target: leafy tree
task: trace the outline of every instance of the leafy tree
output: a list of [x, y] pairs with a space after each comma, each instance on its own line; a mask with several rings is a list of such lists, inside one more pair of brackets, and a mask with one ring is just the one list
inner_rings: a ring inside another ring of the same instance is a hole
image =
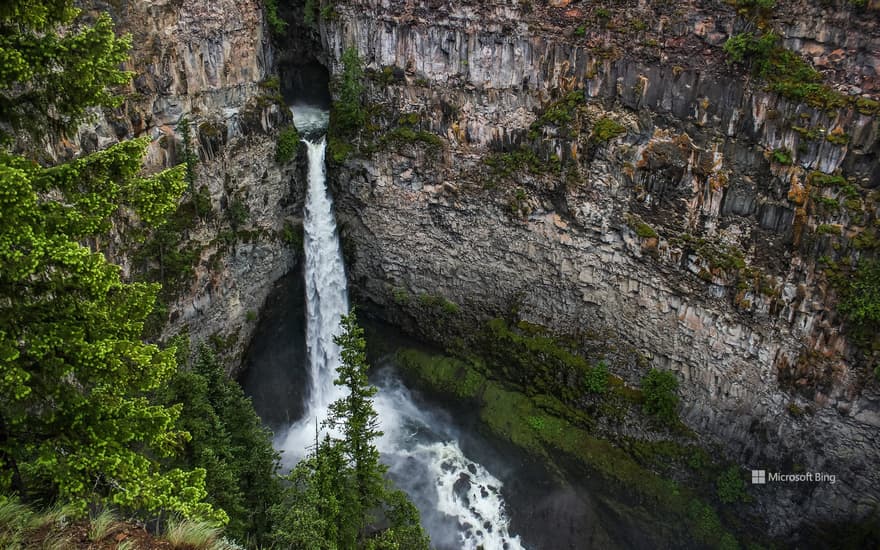
[[641, 388], [644, 398], [644, 409], [646, 413], [650, 414], [667, 423], [671, 424], [675, 422], [677, 418], [678, 397], [675, 393], [678, 387], [678, 381], [671, 372], [652, 369], [641, 379]]
[[343, 439], [334, 439], [328, 436], [316, 446], [314, 454], [298, 464], [288, 478], [291, 482], [284, 503], [276, 508], [276, 542], [284, 547], [327, 549], [360, 547], [374, 549], [428, 549], [429, 540], [420, 526], [418, 512], [403, 492], [393, 489], [383, 476], [387, 468], [379, 462], [379, 453], [373, 441], [382, 434], [378, 428], [378, 416], [371, 403], [376, 390], [367, 380], [366, 345], [362, 330], [357, 324], [355, 313], [342, 317], [343, 332], [334, 339], [341, 349], [341, 363], [335, 383], [346, 387], [350, 394], [332, 403], [326, 425], [341, 428]]
[[171, 462], [175, 466], [186, 469], [203, 468], [206, 472], [207, 501], [216, 507], [224, 510], [229, 516], [226, 534], [243, 543], [247, 542], [258, 547], [266, 544], [268, 535], [271, 531], [270, 508], [280, 500], [281, 488], [277, 474], [278, 456], [271, 444], [271, 435], [261, 424], [249, 398], [245, 396], [240, 386], [226, 376], [215, 355], [206, 347], [200, 348], [195, 361], [187, 369], [188, 347], [185, 337], [177, 337], [178, 361], [182, 367], [174, 374], [161, 395], [161, 401], [167, 404], [184, 403], [177, 426], [191, 434], [191, 439], [186, 445], [182, 454]]
[[15, 490], [23, 496], [46, 492], [77, 503], [82, 510], [92, 498], [134, 508], [165, 508], [188, 514], [209, 512], [211, 507], [198, 503], [204, 496], [204, 470], [162, 472], [155, 457], [171, 455], [189, 436], [173, 427], [180, 408], [153, 405], [147, 395], [166, 382], [175, 369], [173, 350], [164, 351], [140, 341], [144, 321], [154, 302], [159, 285], [139, 283], [127, 284], [120, 281], [120, 268], [81, 242], [96, 237], [109, 227], [109, 217], [124, 200], [149, 221], [171, 210], [184, 185], [181, 170], [171, 170], [149, 178], [137, 177], [146, 140], [133, 140], [61, 166], [45, 168], [10, 154], [0, 157], [0, 321], [0, 435], [1, 488]]
[[[143, 324], [154, 303], [158, 284], [125, 284], [120, 278], [120, 269], [98, 251], [98, 239], [109, 229], [111, 215], [121, 208], [132, 210], [148, 225], [157, 223], [173, 210], [184, 186], [182, 167], [145, 177], [137, 175], [148, 140], [139, 138], [52, 168], [6, 152], [0, 152], [0, 457], [0, 493], [17, 492], [22, 498], [58, 498], [72, 503], [81, 513], [92, 503], [110, 504], [134, 510], [164, 510], [223, 521], [226, 515], [205, 503], [205, 470], [164, 469], [160, 459], [172, 456], [190, 436], [175, 426], [181, 406], [161, 406], [149, 400], [152, 393], [168, 381], [175, 368], [174, 353], [140, 341]], [[115, 37], [109, 17], [101, 14], [90, 26], [68, 0], [10, 0], [0, 5], [0, 132], [7, 148], [12, 137], [28, 132], [35, 138], [72, 130], [91, 106], [118, 104], [109, 89], [129, 79], [118, 67], [126, 56], [128, 40]]]
[[111, 87], [126, 84], [130, 79], [130, 74], [120, 69], [121, 64], [127, 60], [131, 37], [118, 37], [114, 34], [112, 21], [107, 14], [101, 14], [91, 25], [70, 0], [6, 0], [0, 4], [0, 140], [8, 142], [22, 132], [39, 142], [44, 136], [70, 132], [86, 118], [88, 108], [94, 106], [118, 106], [122, 100], [111, 92]]

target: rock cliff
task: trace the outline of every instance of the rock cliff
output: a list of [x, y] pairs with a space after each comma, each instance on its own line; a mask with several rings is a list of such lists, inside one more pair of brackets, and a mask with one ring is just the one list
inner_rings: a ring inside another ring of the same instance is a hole
[[[180, 242], [194, 243], [197, 267], [169, 308], [170, 333], [186, 329], [200, 342], [213, 338], [235, 366], [273, 281], [289, 270], [295, 259], [294, 235], [302, 205], [302, 177], [274, 162], [275, 132], [289, 121], [273, 73], [277, 64], [290, 68], [280, 82], [297, 88], [296, 69], [315, 58], [338, 75], [343, 50], [354, 46], [369, 71], [368, 96], [376, 130], [361, 136], [356, 153], [331, 168], [354, 293], [442, 343], [452, 335], [434, 332], [418, 302], [400, 297], [439, 296], [458, 305], [463, 326], [516, 309], [522, 318], [616, 352], [615, 371], [635, 386], [648, 364], [676, 372], [681, 381], [682, 419], [708, 443], [718, 443], [729, 458], [747, 467], [783, 471], [821, 471], [837, 475], [836, 484], [770, 486], [752, 506], [755, 517], [769, 518], [765, 530], [783, 537], [811, 523], [864, 517], [880, 503], [880, 395], [866, 354], [854, 345], [827, 268], [875, 253], [878, 228], [880, 43], [877, 2], [784, 0], [767, 12], [746, 1], [622, 2], [606, 5], [574, 1], [349, 0], [320, 9], [314, 29], [291, 27], [279, 56], [270, 43], [259, 1], [154, 0], [101, 4], [134, 39], [133, 80], [125, 105], [62, 146], [90, 151], [122, 138], [151, 134], [148, 171], [180, 161], [180, 118], [189, 117], [199, 157], [195, 188], [206, 187], [215, 216], [189, 227]], [[808, 100], [768, 90], [741, 67], [728, 64], [722, 46], [732, 34], [775, 28], [783, 45], [802, 54], [820, 70], [827, 85]], [[116, 252], [128, 271], [139, 269], [123, 249]]]
[[[281, 99], [272, 48], [264, 20], [263, 4], [257, 0], [204, 2], [200, 0], [155, 0], [146, 2], [92, 3], [92, 8], [109, 10], [117, 24], [118, 33], [131, 33], [134, 46], [129, 67], [135, 75], [123, 106], [83, 129], [73, 142], [62, 144], [56, 154], [104, 147], [117, 140], [146, 135], [153, 137], [145, 162], [145, 171], [155, 171], [183, 161], [181, 119], [188, 119], [196, 156], [194, 189], [206, 190], [212, 212], [189, 224], [170, 247], [192, 254], [192, 262], [186, 261], [178, 296], [167, 303], [169, 324], [165, 329], [165, 336], [187, 330], [194, 342], [211, 342], [227, 356], [229, 368], [237, 368], [272, 283], [286, 273], [296, 259], [295, 228], [301, 216], [303, 190], [291, 164], [285, 169], [274, 161], [277, 129], [290, 122], [289, 112]], [[140, 264], [132, 258], [131, 250], [117, 247], [113, 253], [130, 276], [146, 269], [159, 269], [159, 257]]]
[[[415, 302], [400, 296], [440, 295], [460, 306], [463, 317], [474, 320], [516, 309], [524, 320], [628, 349], [680, 377], [684, 421], [708, 440], [720, 444], [730, 459], [752, 468], [836, 473], [838, 482], [804, 487], [778, 485], [763, 493], [753, 508], [774, 535], [789, 534], [811, 522], [864, 517], [879, 502], [880, 396], [864, 353], [853, 346], [819, 256], [853, 260], [873, 252], [852, 242], [876, 236], [879, 143], [876, 104], [880, 35], [875, 2], [858, 10], [848, 3], [780, 2], [773, 13], [756, 15], [722, 2], [625, 2], [611, 6], [554, 0], [548, 5], [529, 2], [346, 0], [318, 22], [326, 63], [339, 74], [343, 50], [354, 47], [368, 70], [370, 109], [386, 137], [361, 137], [360, 152], [334, 169], [352, 284], [362, 299], [424, 319]], [[722, 46], [728, 37], [758, 25], [778, 28], [785, 46], [799, 50], [822, 70], [830, 103], [804, 100], [769, 91], [740, 67], [728, 64]], [[634, 384], [641, 374], [634, 363], [620, 362], [618, 372]], [[449, 334], [422, 334], [443, 342]]]

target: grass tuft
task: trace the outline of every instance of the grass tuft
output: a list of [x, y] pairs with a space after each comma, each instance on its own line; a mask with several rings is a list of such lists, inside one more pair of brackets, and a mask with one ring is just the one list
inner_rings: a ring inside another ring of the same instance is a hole
[[93, 543], [104, 539], [112, 532], [114, 524], [118, 521], [118, 519], [112, 510], [104, 509], [96, 516], [90, 519], [90, 525], [88, 534], [89, 538]]
[[220, 538], [221, 529], [213, 524], [205, 522], [185, 519], [170, 523], [164, 538], [171, 544], [174, 549], [199, 550], [217, 550], [228, 547], [226, 541]]

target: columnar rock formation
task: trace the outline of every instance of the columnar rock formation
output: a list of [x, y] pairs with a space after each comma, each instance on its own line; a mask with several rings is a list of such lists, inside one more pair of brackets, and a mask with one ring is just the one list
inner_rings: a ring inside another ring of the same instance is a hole
[[[332, 169], [355, 294], [386, 309], [391, 317], [427, 321], [417, 302], [400, 296], [439, 295], [460, 305], [461, 320], [471, 323], [516, 308], [523, 319], [618, 349], [617, 373], [635, 385], [647, 363], [679, 375], [685, 423], [744, 466], [836, 473], [836, 484], [770, 486], [754, 508], [774, 520], [767, 528], [780, 535], [813, 520], [838, 520], [867, 513], [880, 502], [880, 394], [863, 357], [853, 346], [818, 257], [858, 258], [877, 231], [880, 145], [876, 103], [880, 88], [880, 29], [876, 24], [878, 3], [783, 1], [760, 22], [781, 31], [784, 45], [809, 57], [834, 90], [861, 99], [842, 106], [821, 108], [776, 95], [729, 63], [721, 47], [729, 36], [755, 26], [722, 1], [597, 3], [518, 0], [346, 0], [321, 13], [315, 30], [292, 28], [288, 46], [308, 49], [307, 32], [320, 39], [318, 51], [283, 52], [287, 59], [318, 58], [338, 74], [343, 50], [354, 46], [368, 69], [371, 110], [386, 135], [363, 136], [359, 151]], [[114, 14], [122, 30], [134, 33], [134, 81], [125, 106], [69, 145], [88, 150], [128, 136], [150, 134], [149, 169], [177, 163], [180, 144], [173, 127], [187, 114], [199, 148], [198, 186], [207, 186], [217, 217], [184, 236], [198, 244], [200, 259], [194, 278], [171, 308], [172, 332], [186, 326], [196, 340], [216, 336], [234, 355], [250, 337], [257, 313], [274, 280], [291, 268], [295, 253], [282, 237], [301, 212], [302, 186], [274, 162], [274, 133], [287, 119], [271, 75], [275, 58], [258, 0], [122, 2]], [[848, 181], [823, 187], [818, 178], [841, 172]], [[424, 321], [422, 333], [442, 342], [446, 336]], [[233, 202], [248, 215], [231, 223]]]
[[[786, 505], [796, 488], [776, 487], [756, 506], [774, 517], [773, 531], [786, 532], [806, 520], [840, 518], [869, 512], [878, 502], [880, 404], [876, 383], [849, 342], [818, 259], [844, 242], [816, 232], [817, 226], [835, 224], [845, 237], [867, 232], [878, 211], [875, 189], [880, 183], [877, 117], [854, 106], [824, 110], [768, 92], [726, 61], [720, 46], [742, 25], [733, 8], [721, 2], [651, 5], [643, 2], [603, 11], [598, 5], [561, 2], [558, 8], [522, 2], [367, 1], [345, 1], [319, 26], [329, 64], [339, 71], [342, 51], [354, 46], [371, 74], [370, 100], [391, 129], [407, 120], [410, 139], [416, 131], [441, 135], [442, 144], [411, 138], [410, 144], [380, 138], [337, 170], [341, 215], [353, 260], [350, 277], [362, 298], [397, 310], [402, 295], [441, 294], [475, 317], [502, 313], [515, 304], [521, 317], [565, 333], [589, 332], [639, 352], [651, 365], [679, 373], [686, 424], [724, 448], [729, 457], [751, 467], [799, 467], [838, 474], [838, 484], [814, 486], [801, 506]], [[788, 46], [804, 46], [836, 89], [866, 94], [878, 92], [878, 29], [843, 5], [821, 9], [810, 6], [801, 18], [785, 23]], [[862, 212], [840, 208], [825, 217], [808, 201], [838, 201], [837, 192], [816, 190], [815, 177], [840, 171], [852, 178]], [[779, 7], [789, 18], [804, 2], [787, 2]], [[640, 374], [634, 366], [624, 374], [634, 383]]]
[[[193, 144], [198, 154], [196, 189], [206, 186], [214, 212], [207, 221], [196, 223], [179, 241], [197, 250], [195, 274], [186, 281], [179, 298], [169, 305], [171, 323], [168, 334], [186, 329], [196, 343], [212, 339], [227, 354], [228, 364], [235, 366], [256, 325], [256, 317], [273, 283], [292, 267], [296, 252], [285, 240], [285, 226], [294, 227], [300, 217], [304, 187], [296, 182], [290, 170], [285, 172], [274, 160], [277, 128], [291, 121], [274, 77], [274, 53], [265, 24], [261, 0], [182, 1], [159, 0], [148, 2], [123, 2], [110, 12], [118, 24], [118, 33], [131, 33], [134, 45], [130, 67], [134, 75], [124, 106], [82, 131], [73, 147], [89, 150], [129, 137], [149, 135], [154, 139], [148, 150], [145, 170], [152, 171], [181, 162], [182, 133], [177, 126], [184, 116], [190, 121]], [[116, 254], [127, 270], [131, 260], [123, 249]]]

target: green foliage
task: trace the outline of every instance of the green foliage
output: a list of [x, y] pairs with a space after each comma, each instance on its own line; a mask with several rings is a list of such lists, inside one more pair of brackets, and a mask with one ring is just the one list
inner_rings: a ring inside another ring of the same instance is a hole
[[816, 233], [820, 235], [841, 235], [842, 230], [840, 225], [825, 224], [821, 224], [816, 228]]
[[414, 377], [418, 378], [420, 382], [427, 383], [429, 387], [442, 389], [446, 393], [450, 393], [461, 399], [474, 399], [486, 381], [485, 377], [464, 362], [453, 358], [441, 356], [433, 356], [421, 351], [410, 349], [403, 349], [398, 352], [396, 356], [398, 363], [405, 372]]
[[[458, 397], [467, 397], [476, 408], [480, 419], [491, 432], [556, 468], [554, 461], [561, 455], [571, 458], [638, 497], [650, 506], [672, 516], [673, 525], [679, 525], [688, 538], [713, 547], [723, 540], [728, 544], [736, 541], [723, 527], [715, 511], [685, 487], [661, 477], [640, 465], [625, 450], [597, 437], [574, 420], [578, 415], [565, 405], [545, 394], [528, 396], [522, 391], [511, 390], [500, 382], [483, 376], [476, 371], [484, 367], [476, 360], [467, 361], [411, 350], [401, 350], [396, 355], [406, 375], [433, 391]], [[462, 380], [473, 376], [480, 383], [466, 385]], [[566, 466], [570, 465], [567, 459], [562, 459]]]
[[348, 389], [348, 396], [331, 404], [329, 417], [324, 424], [341, 429], [343, 439], [333, 439], [328, 435], [316, 447], [314, 453], [295, 467], [288, 478], [291, 483], [285, 495], [285, 502], [275, 508], [276, 519], [275, 543], [284, 547], [326, 549], [362, 547], [379, 549], [406, 548], [416, 550], [429, 548], [429, 541], [419, 524], [419, 513], [402, 492], [394, 490], [383, 477], [386, 467], [380, 463], [375, 441], [381, 434], [378, 428], [378, 416], [371, 403], [377, 389], [367, 381], [366, 343], [352, 311], [341, 319], [342, 333], [334, 338], [341, 351], [341, 363], [335, 383]]
[[859, 325], [880, 327], [880, 260], [874, 259], [860, 261], [851, 276], [847, 278], [847, 285], [841, 288], [841, 299], [838, 307], [841, 312], [845, 314], [850, 321]]
[[500, 179], [509, 179], [517, 174], [526, 170], [535, 175], [560, 172], [561, 166], [558, 158], [542, 159], [531, 149], [522, 148], [509, 153], [494, 153], [484, 159], [485, 164], [490, 167], [493, 177]]
[[198, 162], [198, 156], [193, 145], [190, 123], [186, 116], [182, 116], [178, 122], [177, 129], [180, 133], [183, 148], [181, 161], [185, 166], [186, 170], [186, 174], [185, 178], [188, 184], [190, 192], [195, 194], [195, 184], [197, 175], [195, 169], [195, 167]]
[[475, 345], [497, 378], [513, 382], [521, 386], [530, 394], [547, 394], [556, 396], [564, 402], [572, 402], [580, 398], [585, 390], [602, 394], [608, 382], [607, 367], [603, 364], [591, 367], [585, 359], [575, 354], [558, 340], [539, 327], [522, 322], [512, 327], [502, 319], [493, 319], [487, 323], [486, 329], [480, 333]]
[[226, 533], [235, 540], [258, 546], [266, 544], [272, 528], [270, 510], [280, 499], [281, 489], [277, 476], [278, 456], [271, 446], [271, 434], [262, 426], [249, 398], [245, 396], [240, 386], [228, 377], [212, 352], [206, 347], [200, 348], [193, 365], [187, 365], [188, 343], [184, 336], [176, 339], [181, 367], [163, 389], [159, 397], [162, 403], [183, 403], [177, 426], [191, 435], [182, 452], [171, 464], [177, 467], [190, 469], [199, 468], [206, 471], [207, 501], [217, 508], [225, 511], [229, 517]]
[[392, 295], [394, 302], [398, 305], [404, 306], [409, 304], [411, 297], [409, 293], [405, 288], [395, 287], [392, 291]]
[[208, 219], [212, 216], [212, 208], [207, 188], [203, 185], [196, 195], [181, 202], [173, 213], [162, 219], [163, 223], [154, 229], [148, 231], [143, 243], [133, 252], [133, 262], [145, 280], [161, 282], [160, 301], [165, 302], [173, 299], [190, 281], [195, 273], [195, 268], [200, 260], [201, 248], [187, 238], [201, 216]]
[[310, 28], [315, 28], [316, 26], [318, 11], [318, 5], [315, 0], [305, 0], [303, 11], [303, 21], [306, 26]]
[[625, 220], [628, 226], [641, 238], [657, 238], [658, 234], [654, 228], [649, 225], [636, 215], [626, 215]]
[[530, 127], [529, 137], [533, 139], [537, 138], [541, 129], [545, 127], [555, 127], [558, 135], [569, 138], [573, 133], [572, 125], [576, 120], [580, 111], [586, 104], [586, 97], [583, 90], [575, 90], [568, 93], [563, 97], [546, 105], [540, 115]]
[[233, 231], [237, 230], [243, 226], [250, 216], [250, 211], [246, 203], [240, 198], [240, 197], [236, 196], [232, 198], [229, 204], [227, 214]]
[[0, 6], [0, 122], [0, 142], [9, 142], [23, 132], [39, 144], [46, 136], [71, 132], [88, 117], [88, 108], [94, 106], [118, 107], [122, 100], [111, 92], [112, 87], [128, 83], [131, 75], [119, 68], [127, 60], [131, 42], [130, 37], [116, 37], [111, 18], [105, 13], [94, 18], [82, 16], [71, 0], [8, 0]]
[[452, 315], [458, 314], [460, 310], [459, 306], [455, 303], [448, 300], [443, 296], [425, 293], [419, 294], [419, 303], [423, 306], [429, 308], [437, 308], [447, 314]]
[[739, 502], [745, 502], [748, 498], [746, 491], [746, 486], [739, 467], [732, 465], [723, 471], [716, 480], [716, 492], [720, 501], [726, 504], [731, 504]]
[[379, 503], [384, 483], [382, 476], [386, 468], [379, 463], [379, 453], [374, 441], [383, 434], [378, 428], [378, 416], [372, 405], [372, 398], [378, 390], [367, 381], [366, 341], [363, 336], [363, 329], [358, 326], [355, 316], [353, 312], [341, 319], [342, 333], [334, 337], [334, 342], [340, 347], [341, 363], [337, 370], [338, 376], [334, 383], [347, 389], [350, 395], [331, 404], [327, 421], [328, 426], [341, 428], [343, 436], [342, 450], [352, 469], [355, 499], [347, 504], [358, 511], [354, 514], [360, 519], [352, 527], [357, 534], [366, 526], [367, 513]]
[[843, 107], [850, 103], [850, 99], [822, 83], [822, 75], [806, 61], [797, 54], [780, 46], [779, 36], [771, 31], [763, 34], [748, 32], [731, 36], [725, 44], [724, 49], [731, 61], [751, 66], [754, 74], [767, 82], [769, 89], [793, 100], [804, 102], [819, 108], [830, 109]]
[[641, 387], [644, 399], [643, 407], [646, 413], [651, 415], [668, 424], [674, 424], [677, 420], [677, 412], [678, 398], [675, 392], [678, 387], [678, 381], [673, 373], [652, 368], [641, 380]]
[[588, 371], [586, 373], [584, 377], [584, 386], [587, 391], [598, 394], [605, 393], [608, 387], [609, 375], [608, 367], [604, 361], [600, 361], [598, 364]]
[[626, 128], [612, 119], [605, 117], [606, 118], [601, 118], [594, 123], [590, 139], [596, 143], [604, 143], [610, 141], [610, 140], [626, 133]]
[[282, 231], [282, 237], [283, 241], [296, 251], [300, 251], [303, 249], [304, 239], [304, 230], [301, 223], [296, 225], [286, 221]]
[[362, 104], [363, 88], [363, 67], [356, 48], [345, 49], [341, 59], [343, 67], [337, 88], [337, 100], [333, 102], [330, 115], [330, 140], [331, 158], [337, 162], [343, 161], [350, 150], [350, 143], [364, 125], [366, 121], [366, 112]]
[[204, 503], [204, 470], [163, 469], [157, 459], [172, 455], [188, 435], [173, 427], [180, 408], [151, 404], [148, 394], [166, 382], [175, 368], [173, 353], [139, 341], [144, 322], [153, 306], [159, 285], [120, 282], [120, 269], [80, 242], [98, 237], [109, 227], [109, 216], [126, 200], [146, 220], [155, 220], [170, 209], [185, 186], [182, 170], [174, 169], [146, 179], [137, 176], [146, 140], [133, 140], [57, 167], [43, 168], [18, 157], [3, 155], [0, 159], [0, 263], [5, 266], [0, 275], [0, 358], [0, 391], [6, 398], [0, 402], [0, 478], [4, 490], [55, 496], [76, 503], [81, 510], [95, 500], [133, 509], [155, 510], [160, 507], [187, 515], [212, 515], [210, 506]]
[[791, 153], [788, 149], [782, 148], [776, 148], [772, 153], [771, 159], [775, 162], [785, 165], [791, 165], [793, 161]]
[[835, 187], [847, 185], [847, 180], [842, 175], [836, 174], [836, 175], [821, 173], [823, 172], [814, 171], [809, 175], [809, 180], [812, 184], [823, 187]]
[[321, 18], [325, 20], [335, 20], [338, 16], [334, 6], [332, 3], [328, 3], [321, 7], [320, 14]]
[[276, 144], [275, 157], [275, 161], [282, 164], [290, 162], [295, 158], [297, 149], [300, 142], [300, 137], [296, 128], [292, 124], [282, 130], [279, 134]]
[[403, 145], [410, 144], [421, 144], [427, 146], [429, 152], [437, 154], [442, 146], [442, 141], [440, 137], [430, 132], [413, 128], [410, 124], [402, 124], [394, 128], [382, 136], [379, 141], [379, 147], [384, 147], [389, 146], [396, 149]]
[[[173, 468], [166, 465], [190, 435], [175, 426], [181, 406], [154, 403], [152, 394], [166, 383], [176, 368], [172, 349], [162, 350], [139, 339], [156, 299], [158, 284], [122, 283], [119, 266], [112, 265], [98, 249], [110, 226], [110, 217], [120, 209], [130, 209], [147, 225], [159, 223], [173, 210], [186, 186], [183, 166], [145, 177], [138, 176], [148, 137], [121, 143], [57, 166], [43, 167], [21, 157], [0, 152], [0, 323], [0, 457], [0, 491], [18, 493], [22, 498], [67, 501], [82, 515], [89, 507], [112, 506], [140, 513], [162, 511], [223, 522], [226, 514], [205, 503], [205, 470]], [[91, 27], [66, 0], [11, 1], [0, 6], [0, 54], [2, 58], [0, 112], [5, 132], [64, 131], [74, 127], [91, 106], [119, 104], [107, 87], [126, 82], [129, 76], [117, 68], [124, 59], [129, 41], [114, 37], [109, 15], [97, 15]]]
[[285, 34], [288, 24], [285, 20], [280, 17], [278, 13], [278, 5], [277, 0], [265, 0], [265, 14], [267, 22], [273, 35], [277, 37], [281, 37]]

